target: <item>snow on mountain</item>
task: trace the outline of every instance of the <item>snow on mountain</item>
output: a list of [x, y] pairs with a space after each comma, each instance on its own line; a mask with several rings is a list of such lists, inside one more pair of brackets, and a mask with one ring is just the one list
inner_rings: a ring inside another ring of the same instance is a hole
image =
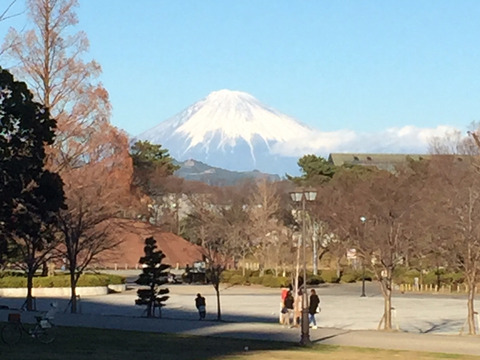
[[249, 94], [244, 92], [227, 90], [219, 90], [211, 93], [204, 99], [197, 102], [178, 114], [154, 127], [136, 136], [135, 140], [147, 140], [152, 143], [159, 144], [168, 149], [172, 157], [180, 161], [195, 159], [206, 163], [210, 165], [237, 171], [248, 171], [256, 169], [266, 172], [280, 174], [296, 172], [297, 168], [296, 164], [298, 156], [286, 157], [275, 152], [274, 148], [281, 148], [296, 139], [312, 137], [312, 130], [293, 119], [265, 105]]

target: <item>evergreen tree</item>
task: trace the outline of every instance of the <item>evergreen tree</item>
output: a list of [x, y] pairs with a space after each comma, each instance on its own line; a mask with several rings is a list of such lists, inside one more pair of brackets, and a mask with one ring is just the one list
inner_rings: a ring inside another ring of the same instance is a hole
[[130, 153], [133, 160], [133, 163], [136, 169], [141, 169], [154, 170], [158, 168], [161, 168], [165, 175], [171, 175], [180, 167], [173, 164], [173, 160], [169, 154], [167, 149], [162, 149], [161, 145], [152, 144], [147, 141], [137, 141], [132, 145]]
[[167, 149], [163, 149], [161, 145], [156, 145], [146, 141], [137, 141], [130, 147], [130, 154], [133, 164], [133, 184], [141, 189], [148, 195], [152, 197], [162, 196], [167, 192], [165, 188], [165, 179], [173, 174], [180, 167], [174, 164], [174, 159], [170, 157]]
[[165, 255], [161, 250], [157, 250], [156, 240], [152, 237], [148, 237], [145, 241], [145, 246], [144, 248], [145, 256], [141, 257], [139, 261], [144, 267], [139, 277], [135, 282], [139, 285], [145, 286], [147, 288], [142, 288], [137, 291], [138, 299], [135, 300], [136, 305], [147, 305], [147, 317], [153, 317], [155, 307], [159, 308], [161, 318], [161, 308], [166, 305], [163, 303], [170, 297], [165, 295], [169, 293], [168, 288], [161, 288], [158, 287], [168, 282], [168, 271], [166, 271], [170, 266], [162, 263], [162, 261], [165, 257]]
[[0, 68], [0, 239], [1, 259], [5, 251], [10, 250], [14, 251], [17, 257], [18, 263], [27, 273], [27, 309], [32, 310], [32, 297], [33, 277], [37, 269], [50, 257], [55, 244], [55, 238], [51, 228], [55, 221], [58, 210], [64, 206], [63, 184], [58, 174], [45, 170], [45, 146], [51, 144], [54, 139], [55, 120], [51, 118], [48, 110], [42, 105], [33, 101], [33, 96], [24, 82], [17, 82], [9, 72]]
[[298, 160], [298, 165], [302, 174], [300, 177], [294, 177], [287, 175], [288, 179], [293, 181], [298, 185], [307, 185], [312, 186], [321, 184], [329, 181], [334, 175], [338, 168], [322, 157], [311, 154], [304, 156]]

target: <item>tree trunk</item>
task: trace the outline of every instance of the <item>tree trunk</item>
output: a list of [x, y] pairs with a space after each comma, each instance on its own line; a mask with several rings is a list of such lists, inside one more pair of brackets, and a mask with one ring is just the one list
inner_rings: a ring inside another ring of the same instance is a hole
[[313, 275], [317, 276], [318, 274], [318, 239], [316, 229], [316, 225], [314, 222], [314, 229], [312, 237], [313, 247], [313, 253], [312, 258], [313, 264]]
[[147, 307], [147, 316], [149, 319], [152, 315], [152, 301], [149, 301]]
[[294, 295], [298, 294], [299, 287], [299, 283], [300, 265], [300, 251], [301, 243], [301, 239], [299, 236], [298, 240], [297, 247], [295, 275], [294, 284]]
[[221, 321], [221, 312], [220, 299], [220, 295], [219, 284], [215, 284], [214, 287], [216, 292], [217, 304], [217, 321]]
[[340, 279], [342, 275], [342, 271], [341, 264], [340, 265], [341, 258], [339, 257], [337, 257], [336, 266], [336, 275], [339, 280], [340, 280]]
[[32, 294], [33, 284], [33, 278], [35, 271], [34, 269], [29, 267], [27, 273], [27, 290], [26, 307], [27, 311], [32, 311], [33, 309], [33, 298]]
[[150, 288], [150, 297], [149, 302], [147, 308], [147, 315], [149, 318], [153, 316], [154, 318], [155, 314], [155, 299], [156, 297], [155, 284], [152, 284]]
[[48, 262], [44, 261], [42, 263], [42, 275], [40, 275], [44, 277], [48, 275], [48, 270], [47, 263]]
[[382, 293], [384, 297], [384, 313], [382, 318], [383, 322], [383, 330], [392, 330], [392, 303], [391, 299], [392, 295], [392, 271], [393, 270], [389, 269], [384, 271], [388, 272], [385, 277], [380, 277], [380, 282]]
[[468, 286], [468, 295], [467, 304], [468, 312], [467, 316], [469, 331], [469, 335], [476, 335], [475, 318], [474, 302], [475, 296], [475, 291], [476, 287], [474, 282], [473, 284], [469, 281], [467, 282]]
[[384, 321], [385, 319], [384, 328], [386, 330], [391, 330], [392, 328], [391, 307], [392, 309], [391, 302], [391, 290], [387, 290], [387, 296], [385, 297], [384, 308]]
[[245, 261], [246, 259], [245, 255], [242, 255], [242, 276], [245, 277], [246, 275], [246, 265]]
[[75, 270], [70, 269], [70, 273], [71, 293], [71, 297], [70, 301], [71, 305], [71, 313], [73, 314], [77, 313], [77, 308], [76, 289], [76, 284], [77, 282], [75, 278]]

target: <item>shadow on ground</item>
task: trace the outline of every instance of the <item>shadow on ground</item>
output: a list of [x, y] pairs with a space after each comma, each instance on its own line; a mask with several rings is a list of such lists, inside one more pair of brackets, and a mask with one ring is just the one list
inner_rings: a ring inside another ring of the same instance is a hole
[[[51, 302], [57, 302], [59, 310], [54, 321], [58, 328], [57, 338], [54, 344], [47, 346], [40, 344], [27, 336], [23, 337], [19, 346], [12, 348], [2, 344], [0, 353], [4, 359], [46, 359], [50, 360], [63, 359], [102, 359], [129, 360], [141, 353], [143, 358], [155, 358], [180, 360], [185, 359], [207, 360], [242, 353], [246, 351], [283, 350], [299, 348], [300, 329], [281, 326], [272, 316], [246, 316], [230, 314], [225, 315], [225, 321], [217, 321], [213, 320], [199, 321], [195, 311], [179, 309], [170, 310], [164, 309], [162, 318], [147, 318], [141, 315], [144, 309], [134, 305], [99, 302], [92, 298], [81, 300], [81, 314], [70, 314], [68, 307], [68, 298], [37, 298], [37, 311], [28, 312], [18, 310], [24, 302], [24, 298], [0, 298], [0, 305], [9, 308], [0, 310], [0, 321], [6, 322], [10, 312], [19, 312], [24, 323], [33, 323], [38, 311], [47, 311]], [[312, 339], [321, 344], [322, 339]], [[337, 336], [333, 334], [327, 338]]]

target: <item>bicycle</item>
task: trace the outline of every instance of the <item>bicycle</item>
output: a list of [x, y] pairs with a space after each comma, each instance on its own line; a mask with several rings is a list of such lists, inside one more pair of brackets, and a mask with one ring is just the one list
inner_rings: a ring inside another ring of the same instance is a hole
[[8, 323], [3, 328], [1, 332], [1, 337], [3, 342], [9, 345], [13, 345], [20, 341], [23, 332], [44, 344], [49, 344], [55, 340], [55, 327], [52, 321], [54, 317], [55, 307], [52, 303], [52, 309], [39, 316], [35, 316], [36, 323], [33, 328], [27, 327], [21, 322], [20, 315], [19, 313], [10, 313], [8, 316]]

